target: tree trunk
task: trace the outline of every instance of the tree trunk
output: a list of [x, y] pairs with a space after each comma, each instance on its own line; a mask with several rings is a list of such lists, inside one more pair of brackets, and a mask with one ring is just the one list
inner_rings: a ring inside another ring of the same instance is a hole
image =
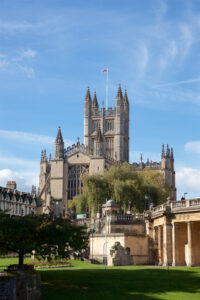
[[22, 266], [23, 264], [24, 256], [24, 252], [20, 250], [19, 253], [19, 265]]

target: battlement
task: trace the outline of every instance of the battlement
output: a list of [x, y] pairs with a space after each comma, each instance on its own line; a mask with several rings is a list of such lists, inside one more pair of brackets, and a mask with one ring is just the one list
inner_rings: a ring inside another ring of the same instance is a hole
[[67, 156], [71, 155], [71, 154], [76, 152], [79, 151], [83, 152], [87, 154], [89, 154], [89, 150], [87, 146], [86, 146], [82, 143], [81, 145], [78, 138], [78, 140], [77, 143], [72, 145], [73, 146], [66, 147], [68, 148], [64, 150], [64, 155]]
[[137, 163], [135, 162], [131, 164], [132, 168], [135, 170], [147, 169], [156, 170], [160, 170], [161, 168], [161, 162], [156, 162], [150, 161], [152, 162], [141, 163]]

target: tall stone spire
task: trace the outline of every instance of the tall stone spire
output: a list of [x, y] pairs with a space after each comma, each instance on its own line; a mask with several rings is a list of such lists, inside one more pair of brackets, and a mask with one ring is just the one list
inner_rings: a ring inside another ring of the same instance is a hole
[[167, 157], [169, 158], [170, 156], [170, 152], [169, 145], [167, 143], [166, 156]]
[[41, 161], [43, 161], [44, 157], [43, 151], [42, 149], [41, 156]]
[[164, 143], [162, 146], [162, 151], [161, 158], [165, 158], [165, 152]]
[[58, 143], [63, 143], [63, 139], [61, 131], [61, 127], [59, 125], [58, 130], [55, 142]]
[[116, 97], [116, 101], [118, 104], [122, 104], [121, 103], [123, 99], [122, 90], [121, 89], [121, 85], [119, 84], [117, 93]]
[[85, 101], [87, 101], [91, 102], [92, 101], [91, 98], [90, 90], [89, 86], [88, 86], [85, 98]]
[[125, 88], [124, 97], [123, 96], [124, 103], [125, 105], [129, 105], [129, 102], [126, 89]]
[[174, 159], [173, 148], [171, 148], [171, 159], [173, 160]]
[[99, 106], [96, 94], [96, 92], [94, 92], [93, 101], [92, 99], [92, 104], [93, 108], [98, 108]]
[[64, 143], [61, 131], [61, 127], [59, 125], [58, 130], [54, 146], [54, 159], [57, 158], [63, 158], [64, 156]]

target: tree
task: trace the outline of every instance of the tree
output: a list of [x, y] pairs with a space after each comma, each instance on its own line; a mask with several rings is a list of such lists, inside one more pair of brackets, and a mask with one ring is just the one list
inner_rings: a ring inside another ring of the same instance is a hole
[[15, 216], [11, 218], [3, 212], [0, 212], [0, 252], [5, 254], [9, 252], [14, 252], [18, 254], [19, 260], [19, 265], [23, 265], [24, 255], [30, 253], [35, 250], [36, 255], [40, 256], [44, 259], [59, 258], [69, 258], [70, 254], [80, 255], [83, 250], [87, 248], [87, 241], [88, 237], [85, 228], [72, 225], [65, 219], [58, 218], [54, 218], [53, 215], [27, 215], [23, 217]]
[[[123, 207], [125, 211], [130, 207], [133, 211], [138, 212], [144, 211], [149, 203], [152, 202], [156, 205], [165, 201], [169, 195], [169, 187], [165, 181], [162, 173], [149, 170], [141, 172], [133, 170], [131, 166], [127, 162], [118, 167], [112, 166], [110, 169], [106, 170], [103, 175], [85, 175], [81, 178], [84, 186], [83, 194], [74, 199], [73, 204], [77, 208], [78, 212], [85, 212], [82, 210], [88, 210], [91, 216], [94, 216], [97, 210], [99, 204], [104, 204], [106, 199], [113, 199]], [[148, 203], [146, 203], [146, 195], [148, 198]]]

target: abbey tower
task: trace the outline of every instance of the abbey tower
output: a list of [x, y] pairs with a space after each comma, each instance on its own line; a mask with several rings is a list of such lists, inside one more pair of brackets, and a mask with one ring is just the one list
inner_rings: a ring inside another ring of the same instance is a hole
[[116, 105], [114, 109], [109, 106], [106, 110], [103, 106], [100, 110], [97, 97], [95, 92], [92, 100], [91, 98], [90, 91], [88, 87], [84, 103], [84, 142], [85, 146], [89, 148], [89, 153], [93, 155], [96, 151], [95, 141], [97, 133], [101, 136], [101, 148], [102, 154], [115, 160], [121, 162], [125, 161], [129, 162], [129, 103], [127, 94], [126, 89], [123, 97], [120, 85], [119, 85], [116, 97]]
[[[38, 197], [39, 201], [38, 213], [48, 213], [53, 210], [56, 215], [63, 215], [67, 213], [68, 201], [73, 199], [73, 197], [82, 193], [83, 186], [81, 180], [81, 176], [86, 173], [89, 174], [99, 174], [103, 173], [104, 169], [114, 166], [120, 166], [124, 161], [129, 162], [129, 102], [126, 89], [123, 94], [119, 84], [116, 97], [116, 104], [114, 108], [108, 107], [106, 110], [104, 107], [100, 108], [98, 102], [96, 93], [94, 93], [92, 100], [89, 88], [87, 90], [84, 102], [84, 142], [82, 145], [78, 139], [77, 143], [65, 148], [60, 126], [58, 130], [54, 145], [54, 155], [47, 158], [46, 150], [42, 151], [40, 166], [39, 193]], [[176, 196], [175, 177], [173, 149], [169, 149], [167, 144], [166, 152], [163, 145], [160, 162], [153, 162], [148, 160], [144, 163], [142, 157], [139, 163], [134, 163], [130, 164], [133, 169], [141, 172], [145, 169], [149, 169], [156, 172], [162, 172], [164, 177], [170, 188], [170, 200], [176, 200]]]

